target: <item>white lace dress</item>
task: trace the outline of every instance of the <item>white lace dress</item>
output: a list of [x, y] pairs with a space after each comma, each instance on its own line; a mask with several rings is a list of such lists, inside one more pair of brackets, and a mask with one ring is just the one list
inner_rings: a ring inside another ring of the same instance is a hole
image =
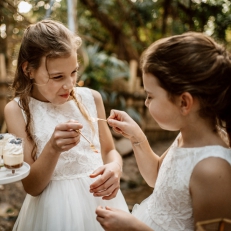
[[[103, 165], [103, 162], [100, 153], [96, 153], [91, 150], [88, 142], [82, 137], [80, 143], [76, 146], [68, 151], [61, 153], [50, 183], [39, 196], [34, 197], [27, 194], [19, 215], [15, 224], [13, 230], [24, 231], [99, 231], [104, 230], [96, 220], [95, 210], [98, 205], [115, 207], [129, 212], [129, 211], [121, 191], [118, 191], [117, 197], [109, 201], [93, 196], [89, 191], [89, 186], [97, 179], [88, 177], [94, 170]], [[33, 137], [37, 145], [37, 156], [39, 156], [45, 145], [50, 138], [56, 125], [72, 119], [78, 120], [83, 126], [82, 133], [91, 140], [100, 152], [100, 146], [98, 132], [98, 124], [94, 122], [95, 136], [91, 130], [89, 124], [83, 117], [74, 101], [68, 101], [62, 105], [56, 106], [49, 103], [45, 103], [31, 98], [29, 105], [32, 116], [33, 132]], [[97, 117], [97, 112], [93, 97], [89, 88], [76, 88], [76, 91], [92, 117]]]
[[139, 205], [135, 205], [133, 209], [132, 214], [150, 227], [155, 231], [194, 231], [194, 224], [192, 206], [192, 201], [190, 196], [189, 187], [190, 178], [193, 170], [197, 163], [202, 160], [209, 157], [219, 157], [226, 160], [231, 164], [231, 149], [224, 148], [220, 146], [209, 146], [198, 148], [177, 148], [177, 141], [175, 141], [164, 159], [160, 169], [153, 193]]

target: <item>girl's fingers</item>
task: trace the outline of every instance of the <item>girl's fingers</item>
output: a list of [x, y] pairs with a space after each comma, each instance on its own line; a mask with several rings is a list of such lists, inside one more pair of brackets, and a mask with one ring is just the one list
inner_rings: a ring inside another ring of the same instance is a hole
[[91, 194], [92, 192], [95, 197], [104, 197], [106, 199], [111, 199], [115, 197], [120, 187], [120, 184], [117, 178], [113, 176], [109, 178], [108, 179], [105, 183], [104, 183], [95, 188], [91, 189], [90, 190]]
[[102, 197], [102, 199], [107, 200], [109, 200], [115, 198], [117, 193], [119, 189], [118, 187], [116, 188], [114, 188], [113, 186], [107, 190], [97, 193], [94, 193], [93, 196], [98, 197]]
[[108, 206], [105, 206], [105, 209], [108, 210], [112, 211], [115, 210], [115, 209]]
[[108, 185], [106, 187], [106, 185], [101, 188], [102, 189], [98, 188], [100, 189], [96, 188], [98, 189], [93, 193], [94, 196], [99, 197], [110, 195], [111, 195], [112, 192], [117, 188], [119, 188], [118, 185], [110, 184]]
[[123, 132], [119, 129], [114, 127], [112, 127], [113, 131], [119, 134], [121, 134]]
[[96, 193], [101, 192], [107, 190], [111, 187], [113, 186], [115, 189], [115, 187], [119, 187], [120, 183], [119, 185], [119, 181], [118, 178], [116, 178], [114, 176], [107, 178], [102, 184], [99, 182], [95, 182], [98, 183], [98, 186], [94, 188], [92, 187], [91, 186], [90, 192], [92, 193]]
[[[104, 190], [108, 188], [105, 186], [108, 186], [109, 187], [111, 183], [112, 182], [108, 180], [114, 180], [115, 182], [115, 179], [112, 179], [115, 177], [114, 172], [107, 170], [104, 169], [102, 172], [102, 174], [94, 183], [90, 185], [90, 188], [91, 192], [95, 192], [100, 190]], [[116, 180], [118, 180], [117, 178]]]
[[118, 118], [119, 114], [120, 111], [116, 110], [114, 110], [114, 109], [110, 111], [110, 116], [107, 118], [111, 119], [115, 119]]
[[70, 122], [66, 123], [60, 124], [57, 126], [56, 127], [57, 132], [58, 130], [62, 131], [66, 131], [77, 130], [84, 128], [83, 127], [80, 123], [74, 122]]
[[97, 206], [96, 210], [95, 211], [96, 214], [101, 217], [104, 217], [104, 215], [103, 215], [105, 211], [105, 209], [101, 206]]
[[58, 151], [62, 151], [60, 152], [66, 151], [72, 148], [77, 145], [80, 141], [80, 134], [73, 130], [57, 130], [66, 126], [61, 125], [57, 127], [56, 128], [50, 140], [52, 147]]
[[[103, 166], [101, 167], [100, 167], [97, 169], [91, 174], [90, 175], [91, 178], [93, 178], [99, 175], [102, 175], [105, 169], [105, 167]], [[93, 189], [94, 187], [94, 182], [92, 185]]]
[[70, 131], [62, 132], [64, 131], [60, 131], [58, 132], [54, 132], [54, 133], [51, 139], [52, 141], [52, 142], [56, 143], [57, 146], [61, 147], [67, 145], [73, 145], [71, 144], [76, 145], [78, 142], [79, 144], [80, 139], [80, 135], [74, 131]]
[[119, 189], [120, 188], [116, 188], [109, 196], [105, 196], [101, 198], [103, 199], [106, 200], [109, 200], [115, 198]]
[[61, 146], [62, 151], [68, 151], [69, 150], [78, 144], [78, 142], [77, 142], [75, 143], [74, 143], [66, 145]]
[[124, 122], [115, 118], [108, 118], [107, 121], [110, 126], [115, 127], [119, 127], [120, 128], [123, 123]]

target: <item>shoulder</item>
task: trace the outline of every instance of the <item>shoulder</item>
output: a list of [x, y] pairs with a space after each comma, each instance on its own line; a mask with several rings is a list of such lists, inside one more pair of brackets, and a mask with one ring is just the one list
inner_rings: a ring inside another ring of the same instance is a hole
[[95, 102], [102, 102], [102, 99], [101, 95], [98, 91], [91, 89], [91, 92], [94, 98]]
[[202, 160], [198, 163], [196, 165], [193, 170], [191, 178], [191, 180], [195, 180], [199, 182], [205, 183], [207, 182], [208, 184], [210, 179], [213, 183], [216, 180], [220, 180], [226, 176], [228, 177], [229, 176], [231, 181], [231, 167], [230, 163], [226, 160], [222, 158], [218, 157], [209, 157]]
[[102, 114], [100, 113], [105, 111], [105, 110], [103, 101], [101, 95], [98, 91], [91, 89], [91, 90], [95, 103], [98, 113], [99, 118], [101, 116], [102, 118], [106, 117], [104, 115], [104, 113]]
[[[81, 96], [85, 95], [85, 97], [92, 100], [93, 97], [94, 101], [94, 102], [97, 108], [97, 109], [102, 110], [104, 110], [104, 106], [103, 101], [101, 94], [97, 91], [93, 89], [85, 87], [77, 87], [77, 92], [80, 93]], [[91, 95], [90, 98], [89, 97], [89, 95]]]
[[95, 101], [99, 101], [102, 100], [101, 94], [97, 91], [93, 89], [86, 87], [76, 87], [77, 94], [78, 93], [81, 95], [92, 95], [95, 100]]
[[102, 118], [106, 118], [105, 111], [104, 103], [101, 95], [98, 91], [91, 89], [90, 89], [92, 96], [93, 96], [97, 111], [98, 115], [98, 117]]
[[10, 112], [11, 113], [18, 113], [22, 110], [21, 109], [18, 104], [15, 100], [11, 100], [11, 101], [7, 103], [4, 109], [4, 114], [8, 116]]
[[24, 137], [25, 129], [25, 121], [23, 117], [22, 111], [19, 105], [18, 104], [15, 100], [13, 100], [8, 103], [7, 104], [4, 109], [4, 116], [6, 123], [8, 131], [9, 132], [14, 134], [19, 137]]
[[199, 162], [194, 168], [191, 176], [190, 183], [190, 191], [192, 198], [194, 214], [195, 221], [202, 220], [207, 220], [216, 218], [221, 217], [225, 217], [230, 218], [231, 212], [231, 199], [230, 195], [231, 189], [231, 166], [229, 162], [222, 158], [218, 157], [209, 157]]

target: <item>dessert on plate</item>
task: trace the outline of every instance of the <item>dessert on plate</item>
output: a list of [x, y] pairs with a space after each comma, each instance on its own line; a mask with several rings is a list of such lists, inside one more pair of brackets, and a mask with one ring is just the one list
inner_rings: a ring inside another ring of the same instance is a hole
[[9, 169], [15, 169], [20, 168], [23, 164], [23, 143], [21, 138], [17, 138], [15, 137], [11, 139], [4, 145], [3, 150], [3, 156], [4, 166]]
[[10, 140], [15, 138], [12, 134], [6, 133], [2, 133], [4, 134], [0, 134], [0, 167], [3, 163], [3, 149], [7, 142], [11, 141]]

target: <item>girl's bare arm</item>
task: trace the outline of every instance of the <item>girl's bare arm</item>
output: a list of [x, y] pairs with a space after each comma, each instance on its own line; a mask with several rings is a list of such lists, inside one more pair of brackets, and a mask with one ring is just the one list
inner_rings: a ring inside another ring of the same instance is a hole
[[[122, 159], [120, 155], [115, 148], [115, 147], [111, 132], [108, 125], [106, 121], [98, 121], [99, 135], [100, 142], [101, 146], [101, 153], [104, 164], [104, 166], [96, 170], [91, 176], [92, 178], [98, 175], [102, 176], [91, 185], [91, 192], [94, 193], [94, 196], [103, 196], [103, 199], [110, 199], [116, 196], [117, 192], [120, 187], [120, 181], [122, 166]], [[92, 94], [93, 94], [97, 110], [98, 118], [106, 119], [105, 110], [102, 98], [99, 92], [92, 90]]]
[[132, 144], [136, 160], [141, 174], [149, 185], [149, 186], [154, 187], [156, 179], [158, 174], [158, 170], [161, 162], [161, 158], [153, 152], [145, 135], [137, 123], [125, 112], [116, 110], [112, 110], [110, 116], [108, 120], [109, 125], [113, 128], [114, 131], [119, 133], [130, 140]]

